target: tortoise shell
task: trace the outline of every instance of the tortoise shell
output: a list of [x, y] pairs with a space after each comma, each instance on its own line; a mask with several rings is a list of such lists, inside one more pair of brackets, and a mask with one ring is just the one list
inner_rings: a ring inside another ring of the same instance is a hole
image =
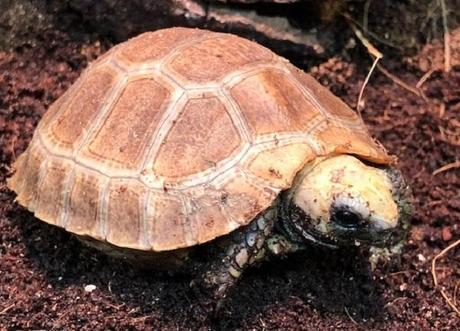
[[290, 187], [297, 172], [308, 162], [319, 156], [348, 153], [379, 164], [390, 164], [393, 159], [372, 139], [359, 116], [344, 103], [312, 78], [266, 48], [237, 36], [196, 29], [172, 28], [142, 34], [113, 48], [88, 67], [66, 93], [53, 103], [40, 122], [29, 146], [14, 164], [16, 172], [7, 185], [17, 193], [17, 201], [34, 213], [37, 218], [78, 235], [87, 236], [122, 247], [151, 251], [166, 251], [200, 244], [226, 234], [248, 223], [273, 203], [280, 191]]

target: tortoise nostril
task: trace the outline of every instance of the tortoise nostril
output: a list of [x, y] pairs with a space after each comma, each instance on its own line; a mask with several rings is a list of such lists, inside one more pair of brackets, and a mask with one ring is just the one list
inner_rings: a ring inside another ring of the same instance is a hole
[[349, 210], [340, 209], [332, 213], [332, 221], [337, 224], [343, 227], [349, 228], [353, 228], [364, 225], [364, 221], [361, 215], [360, 215]]

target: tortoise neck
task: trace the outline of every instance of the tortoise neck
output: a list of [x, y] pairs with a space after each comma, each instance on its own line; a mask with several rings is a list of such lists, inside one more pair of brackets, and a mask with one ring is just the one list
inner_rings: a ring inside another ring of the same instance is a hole
[[292, 194], [288, 191], [281, 193], [279, 198], [278, 209], [278, 220], [275, 224], [275, 231], [283, 235], [287, 238], [296, 243], [302, 243], [305, 241], [302, 237], [298, 232], [294, 224], [291, 219], [291, 214], [290, 210], [291, 206], [291, 198]]

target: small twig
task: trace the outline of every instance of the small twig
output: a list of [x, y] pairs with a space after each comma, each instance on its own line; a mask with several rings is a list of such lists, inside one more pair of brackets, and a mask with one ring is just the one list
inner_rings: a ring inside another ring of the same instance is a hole
[[360, 117], [361, 117], [361, 111], [360, 106], [362, 97], [366, 86], [378, 62], [384, 55], [366, 39], [353, 21], [349, 15], [345, 15], [345, 18], [347, 18], [349, 24], [355, 34], [361, 42], [366, 48], [369, 54], [370, 54], [374, 57], [374, 61], [371, 68], [366, 77], [364, 81], [360, 90], [357, 102], [356, 108]]
[[259, 318], [260, 323], [262, 326], [262, 330], [266, 330], [266, 325], [262, 318]]
[[431, 69], [425, 73], [420, 79], [417, 83], [416, 86], [417, 89], [421, 89], [422, 85], [426, 82], [433, 73], [435, 70], [436, 69]]
[[435, 70], [434, 68], [426, 72], [419, 80], [416, 84], [415, 86], [416, 88], [419, 92], [423, 99], [427, 102], [428, 102], [428, 99], [422, 89], [422, 85], [429, 79]]
[[394, 300], [389, 302], [384, 306], [385, 308], [391, 305], [393, 305], [398, 302], [401, 301], [405, 301], [409, 298], [407, 297], [399, 297], [395, 299]]
[[363, 16], [363, 21], [362, 25], [364, 34], [367, 34], [368, 32], [368, 22], [369, 10], [371, 2], [371, 0], [367, 0], [364, 5]]
[[370, 36], [371, 37], [377, 41], [390, 47], [393, 48], [400, 50], [403, 50], [403, 48], [396, 45], [388, 41], [383, 39], [376, 34], [371, 31], [367, 29], [365, 30], [364, 28], [360, 23], [355, 20], [349, 15], [345, 13], [341, 15], [346, 18], [349, 23], [352, 23], [366, 31], [366, 35]]
[[451, 68], [451, 61], [450, 42], [450, 35], [448, 27], [447, 16], [447, 10], [446, 5], [444, 0], [439, 0], [442, 12], [442, 21], [444, 33], [444, 70], [445, 72], [449, 72]]
[[410, 273], [413, 271], [409, 270], [403, 270], [399, 271], [387, 274], [390, 276], [396, 276], [402, 274]]
[[444, 256], [446, 254], [452, 249], [459, 245], [460, 244], [460, 240], [457, 240], [457, 241], [448, 246], [444, 249], [438, 254], [434, 257], [432, 261], [431, 272], [432, 274], [435, 287], [439, 286], [438, 285], [438, 283], [436, 271], [436, 261], [440, 258]]
[[460, 160], [458, 160], [451, 163], [445, 165], [439, 168], [434, 171], [433, 171], [432, 175], [434, 176], [438, 174], [451, 169], [460, 168]]
[[440, 292], [443, 297], [446, 301], [449, 306], [460, 316], [460, 311], [451, 300], [447, 295], [444, 290], [441, 289]]
[[377, 63], [380, 59], [380, 57], [376, 57], [370, 70], [364, 81], [360, 90], [357, 102], [357, 106], [356, 107], [359, 115], [361, 116], [361, 110], [360, 106], [362, 97], [366, 86], [367, 85], [371, 75], [375, 68], [377, 64]]
[[444, 201], [442, 200], [433, 200], [435, 201], [431, 201], [426, 204], [426, 206], [431, 207], [439, 205], [444, 203]]
[[54, 322], [53, 320], [53, 325], [51, 329], [50, 329], [51, 331], [55, 329], [57, 326], [58, 322], [62, 320], [63, 318], [69, 314], [69, 311], [67, 311], [65, 312], [58, 317]]
[[346, 313], [349, 318], [355, 325], [359, 325], [359, 322], [358, 324], [354, 318], [353, 320], [353, 318], [349, 312], [347, 308], [348, 307], [344, 307], [344, 309]]
[[2, 315], [9, 311], [9, 310], [15, 306], [14, 302], [13, 304], [10, 305], [5, 308], [1, 311], [0, 310], [0, 315]]
[[127, 314], [128, 315], [130, 315], [138, 312], [139, 311], [139, 307], [134, 307], [136, 308], [132, 308]]
[[[435, 288], [439, 287], [438, 286], [438, 282], [436, 270], [436, 261], [440, 258], [444, 256], [446, 254], [451, 250], [457, 246], [460, 245], [460, 239], [448, 246], [433, 258], [431, 268], [431, 272]], [[447, 295], [443, 289], [440, 289], [440, 292], [443, 297], [449, 306], [460, 316], [460, 311], [450, 299]]]
[[446, 110], [446, 106], [444, 102], [442, 102], [439, 107], [439, 117], [442, 118], [444, 117], [445, 111]]
[[379, 64], [378, 63], [377, 67], [381, 72], [395, 83], [410, 92], [422, 98], [422, 94], [419, 89], [413, 87], [409, 85], [391, 73], [381, 65]]
[[346, 17], [352, 29], [356, 36], [360, 39], [361, 43], [365, 46], [370, 54], [379, 59], [383, 57], [383, 54], [374, 46], [370, 43], [368, 39], [366, 39], [356, 25], [351, 19], [348, 15], [344, 17]]
[[16, 138], [17, 140], [16, 135], [12, 140], [12, 147], [11, 147], [13, 158], [13, 162], [17, 161], [16, 160], [15, 147]]
[[132, 321], [137, 322], [142, 321], [140, 322], [145, 322], [145, 320], [151, 316], [147, 315], [145, 316], [143, 316], [132, 318]]
[[457, 303], [457, 291], [459, 287], [460, 283], [460, 279], [456, 284], [454, 288], [454, 292], [453, 301], [456, 306]]
[[108, 306], [116, 310], [120, 310], [120, 308], [121, 308], [126, 305], [123, 303], [117, 306], [110, 303], [106, 303]]

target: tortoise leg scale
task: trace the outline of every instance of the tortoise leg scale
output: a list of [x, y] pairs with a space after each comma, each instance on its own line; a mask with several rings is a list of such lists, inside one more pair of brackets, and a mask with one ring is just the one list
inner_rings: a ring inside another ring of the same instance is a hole
[[281, 234], [274, 233], [274, 226], [277, 219], [277, 212], [276, 208], [270, 208], [254, 220], [247, 226], [236, 232], [230, 237], [231, 242], [227, 248], [220, 254], [218, 258], [208, 264], [207, 269], [203, 276], [201, 283], [206, 291], [217, 301], [217, 307], [219, 308], [230, 290], [236, 283], [246, 268], [256, 263], [267, 259], [271, 256], [282, 256], [305, 248], [291, 241]]
[[231, 243], [227, 247], [219, 256], [219, 257], [207, 265], [207, 270], [202, 277], [201, 283], [204, 288], [217, 302], [219, 307], [230, 290], [240, 277], [247, 267], [265, 258], [267, 252], [267, 248], [265, 244], [268, 237], [271, 236], [276, 218], [276, 209], [272, 208], [267, 210], [262, 214], [252, 221], [249, 225], [234, 233], [230, 238]]

